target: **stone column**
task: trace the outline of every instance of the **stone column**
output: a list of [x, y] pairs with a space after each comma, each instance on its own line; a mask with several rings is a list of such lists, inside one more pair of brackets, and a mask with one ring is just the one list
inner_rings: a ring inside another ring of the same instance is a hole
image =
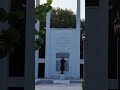
[[80, 26], [80, 0], [77, 0], [77, 11], [76, 15], [77, 13], [76, 18], [76, 37], [75, 35], [76, 39], [76, 48], [75, 49], [77, 50], [74, 50], [78, 53], [75, 55], [75, 61], [74, 62], [76, 63], [76, 67], [74, 68], [76, 72], [77, 70], [77, 74], [75, 71], [76, 74], [76, 77], [80, 78], [80, 29], [81, 31]]
[[50, 37], [50, 12], [48, 12], [46, 18], [46, 39], [45, 52], [45, 78], [48, 78], [49, 76], [49, 71], [50, 73], [49, 68], [49, 64], [50, 60], [49, 62], [50, 57], [48, 56], [50, 56], [49, 53], [50, 55], [49, 51], [50, 47], [49, 49], [50, 43], [50, 39], [49, 41]]
[[77, 13], [76, 18], [76, 27], [79, 32], [80, 30], [80, 0], [77, 0], [77, 11], [76, 15]]
[[[36, 50], [35, 53], [35, 79], [39, 78], [38, 77], [38, 69], [39, 61], [38, 63], [39, 59], [39, 50]], [[38, 32], [40, 28], [40, 22], [39, 21], [35, 24], [35, 28]], [[37, 7], [40, 3], [40, 0], [35, 0], [35, 4]], [[36, 35], [35, 38], [38, 38]]]

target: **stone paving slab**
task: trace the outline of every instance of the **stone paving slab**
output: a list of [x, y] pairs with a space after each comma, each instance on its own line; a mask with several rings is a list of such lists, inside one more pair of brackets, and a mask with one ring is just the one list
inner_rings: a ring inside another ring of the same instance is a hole
[[35, 90], [82, 90], [81, 84], [74, 84], [70, 83], [72, 84], [41, 84], [35, 85]]

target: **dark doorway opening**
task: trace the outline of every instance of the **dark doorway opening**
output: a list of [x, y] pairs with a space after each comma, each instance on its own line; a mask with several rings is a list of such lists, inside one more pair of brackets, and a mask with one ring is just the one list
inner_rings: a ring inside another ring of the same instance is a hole
[[83, 64], [80, 64], [80, 78], [83, 78], [83, 71], [84, 73], [83, 68], [84, 67]]
[[38, 78], [44, 78], [45, 67], [45, 63], [39, 63], [38, 74]]

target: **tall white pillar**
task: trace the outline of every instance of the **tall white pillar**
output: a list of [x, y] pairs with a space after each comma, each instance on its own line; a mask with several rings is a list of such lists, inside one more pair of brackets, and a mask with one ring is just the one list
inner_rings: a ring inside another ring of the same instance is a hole
[[[76, 39], [76, 49], [77, 55], [75, 55], [75, 59], [76, 65], [75, 69], [78, 71], [80, 71], [80, 0], [77, 0], [77, 11], [76, 15], [77, 13], [76, 18], [76, 37], [75, 35]], [[80, 72], [75, 74], [77, 75], [75, 76], [80, 77]], [[79, 63], [79, 64], [78, 65], [78, 63]]]
[[76, 27], [79, 32], [80, 30], [80, 0], [77, 0], [77, 11], [76, 15], [77, 13], [76, 18]]
[[[47, 14], [46, 19], [46, 39], [45, 52], [45, 78], [49, 78], [50, 74], [49, 76], [50, 72], [49, 74], [49, 65], [50, 59], [49, 61], [50, 57], [49, 58], [50, 54], [49, 56], [50, 53], [49, 52], [50, 40], [49, 41], [50, 37], [50, 10]], [[47, 1], [48, 1], [49, 0], [47, 0]]]
[[50, 58], [49, 55], [50, 57], [49, 53], [50, 55], [49, 50], [50, 42], [49, 38], [50, 40], [50, 12], [47, 13], [46, 22], [46, 39], [45, 52], [45, 77], [48, 78], [49, 78], [49, 64], [50, 60], [48, 59]]
[[[35, 53], [35, 79], [39, 78], [38, 77], [38, 69], [39, 61], [38, 63], [39, 59], [39, 50], [36, 50]], [[35, 25], [35, 28], [38, 32], [40, 29], [40, 22], [38, 21]], [[40, 0], [35, 0], [35, 6], [38, 6], [40, 4]], [[38, 38], [36, 35], [35, 38]]]
[[[35, 53], [35, 79], [39, 78], [38, 77], [38, 69], [39, 61], [38, 63], [39, 59], [39, 50], [36, 50]], [[40, 27], [39, 25], [40, 25], [38, 21], [35, 25], [35, 28], [38, 32]], [[36, 35], [35, 38], [38, 38]]]

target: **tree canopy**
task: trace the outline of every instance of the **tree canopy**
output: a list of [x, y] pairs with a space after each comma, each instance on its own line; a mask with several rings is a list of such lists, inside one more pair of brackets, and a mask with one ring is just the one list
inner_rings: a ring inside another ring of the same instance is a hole
[[76, 16], [72, 10], [58, 8], [54, 9], [56, 8], [52, 9], [51, 14], [51, 27], [58, 28], [75, 28], [76, 26]]
[[[66, 9], [57, 8], [53, 8], [51, 11], [51, 23], [50, 27], [53, 28], [76, 28], [76, 15], [72, 10]], [[40, 22], [40, 26], [42, 30], [44, 28], [46, 27], [46, 19], [44, 19], [44, 20]], [[85, 20], [83, 18], [81, 21], [81, 26], [83, 29], [84, 25]]]

